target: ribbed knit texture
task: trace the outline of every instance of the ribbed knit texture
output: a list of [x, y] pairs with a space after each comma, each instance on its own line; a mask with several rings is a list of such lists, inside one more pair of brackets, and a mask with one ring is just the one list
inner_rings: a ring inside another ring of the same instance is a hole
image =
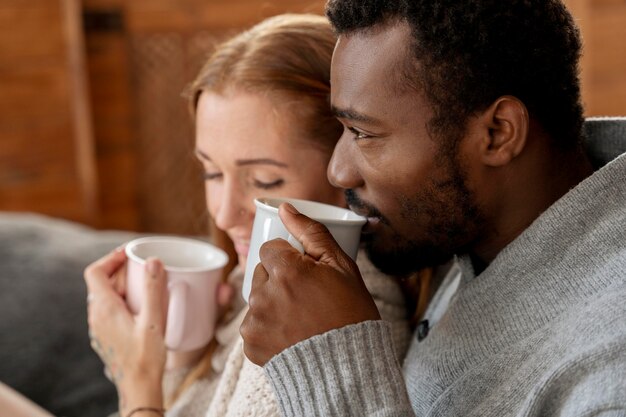
[[367, 322], [335, 330], [301, 342], [273, 358], [265, 367], [284, 415], [303, 416], [626, 416], [626, 157], [625, 153], [578, 185], [547, 210], [524, 232], [503, 250], [484, 272], [475, 277], [468, 259], [460, 258], [463, 274], [460, 286], [447, 311], [421, 343], [414, 338], [402, 369], [389, 347], [389, 326], [381, 322]]
[[401, 372], [392, 372], [399, 369], [399, 364], [391, 342], [391, 332], [389, 324], [382, 321], [369, 321], [319, 335], [288, 349], [277, 358], [269, 362], [265, 367], [277, 396], [283, 415], [298, 416], [341, 416], [345, 415], [364, 416], [400, 416], [409, 415], [411, 409], [406, 392], [395, 388], [403, 385]]

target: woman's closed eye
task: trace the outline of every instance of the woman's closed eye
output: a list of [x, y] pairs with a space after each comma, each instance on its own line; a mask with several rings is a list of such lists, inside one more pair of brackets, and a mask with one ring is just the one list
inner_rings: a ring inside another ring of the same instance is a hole
[[223, 175], [221, 172], [204, 172], [203, 175], [204, 180], [207, 181], [219, 179], [221, 179]]
[[284, 184], [284, 180], [283, 179], [279, 179], [269, 182], [262, 181], [258, 180], [255, 179], [253, 182], [255, 187], [265, 190], [273, 189], [278, 188]]
[[[275, 189], [280, 187], [284, 184], [284, 180], [279, 178], [275, 180], [269, 181], [256, 179], [252, 179], [251, 185], [257, 188], [265, 190]], [[203, 179], [206, 181], [210, 181], [221, 180], [223, 177], [223, 173], [219, 172], [203, 172]]]

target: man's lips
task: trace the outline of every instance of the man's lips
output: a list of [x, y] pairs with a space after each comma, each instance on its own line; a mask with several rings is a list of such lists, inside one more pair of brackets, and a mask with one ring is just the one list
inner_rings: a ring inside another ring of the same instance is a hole
[[376, 226], [381, 222], [381, 218], [377, 216], [373, 216], [369, 213], [364, 210], [357, 207], [350, 206], [350, 210], [351, 210], [355, 213], [366, 218], [368, 222], [364, 225], [363, 229], [363, 233], [367, 233], [369, 228], [370, 229]]
[[381, 223], [381, 219], [378, 217], [367, 217], [367, 221], [363, 227], [362, 229], [362, 233], [363, 235], [367, 235], [373, 233], [375, 228]]

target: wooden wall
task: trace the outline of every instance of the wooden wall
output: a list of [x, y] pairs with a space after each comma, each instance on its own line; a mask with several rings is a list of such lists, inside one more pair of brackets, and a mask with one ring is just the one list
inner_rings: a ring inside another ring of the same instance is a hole
[[0, 4], [0, 210], [32, 210], [93, 224], [98, 217], [96, 175], [87, 87], [80, 18], [80, 5], [77, 0], [3, 0]]
[[[0, 0], [0, 210], [34, 211], [79, 221], [99, 227], [166, 233], [203, 234], [208, 229], [200, 170], [192, 158], [192, 126], [181, 93], [215, 43], [271, 15], [286, 12], [322, 12], [324, 0], [27, 0]], [[582, 30], [585, 49], [582, 65], [583, 94], [587, 115], [625, 115], [626, 110], [626, 3], [622, 0], [566, 0]]]
[[584, 98], [588, 115], [626, 115], [626, 0], [595, 0], [589, 2], [587, 14], [588, 21], [583, 26], [585, 83]]

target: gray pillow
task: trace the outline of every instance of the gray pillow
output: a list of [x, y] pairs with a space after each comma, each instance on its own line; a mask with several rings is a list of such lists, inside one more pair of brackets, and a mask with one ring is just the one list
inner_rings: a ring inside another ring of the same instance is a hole
[[12, 387], [57, 416], [77, 417], [106, 416], [117, 408], [117, 397], [113, 384], [105, 378], [101, 361], [90, 348], [86, 318], [86, 290], [82, 273], [86, 266], [120, 244], [135, 237], [132, 233], [98, 231], [73, 223], [31, 214], [0, 213], [0, 380]]

